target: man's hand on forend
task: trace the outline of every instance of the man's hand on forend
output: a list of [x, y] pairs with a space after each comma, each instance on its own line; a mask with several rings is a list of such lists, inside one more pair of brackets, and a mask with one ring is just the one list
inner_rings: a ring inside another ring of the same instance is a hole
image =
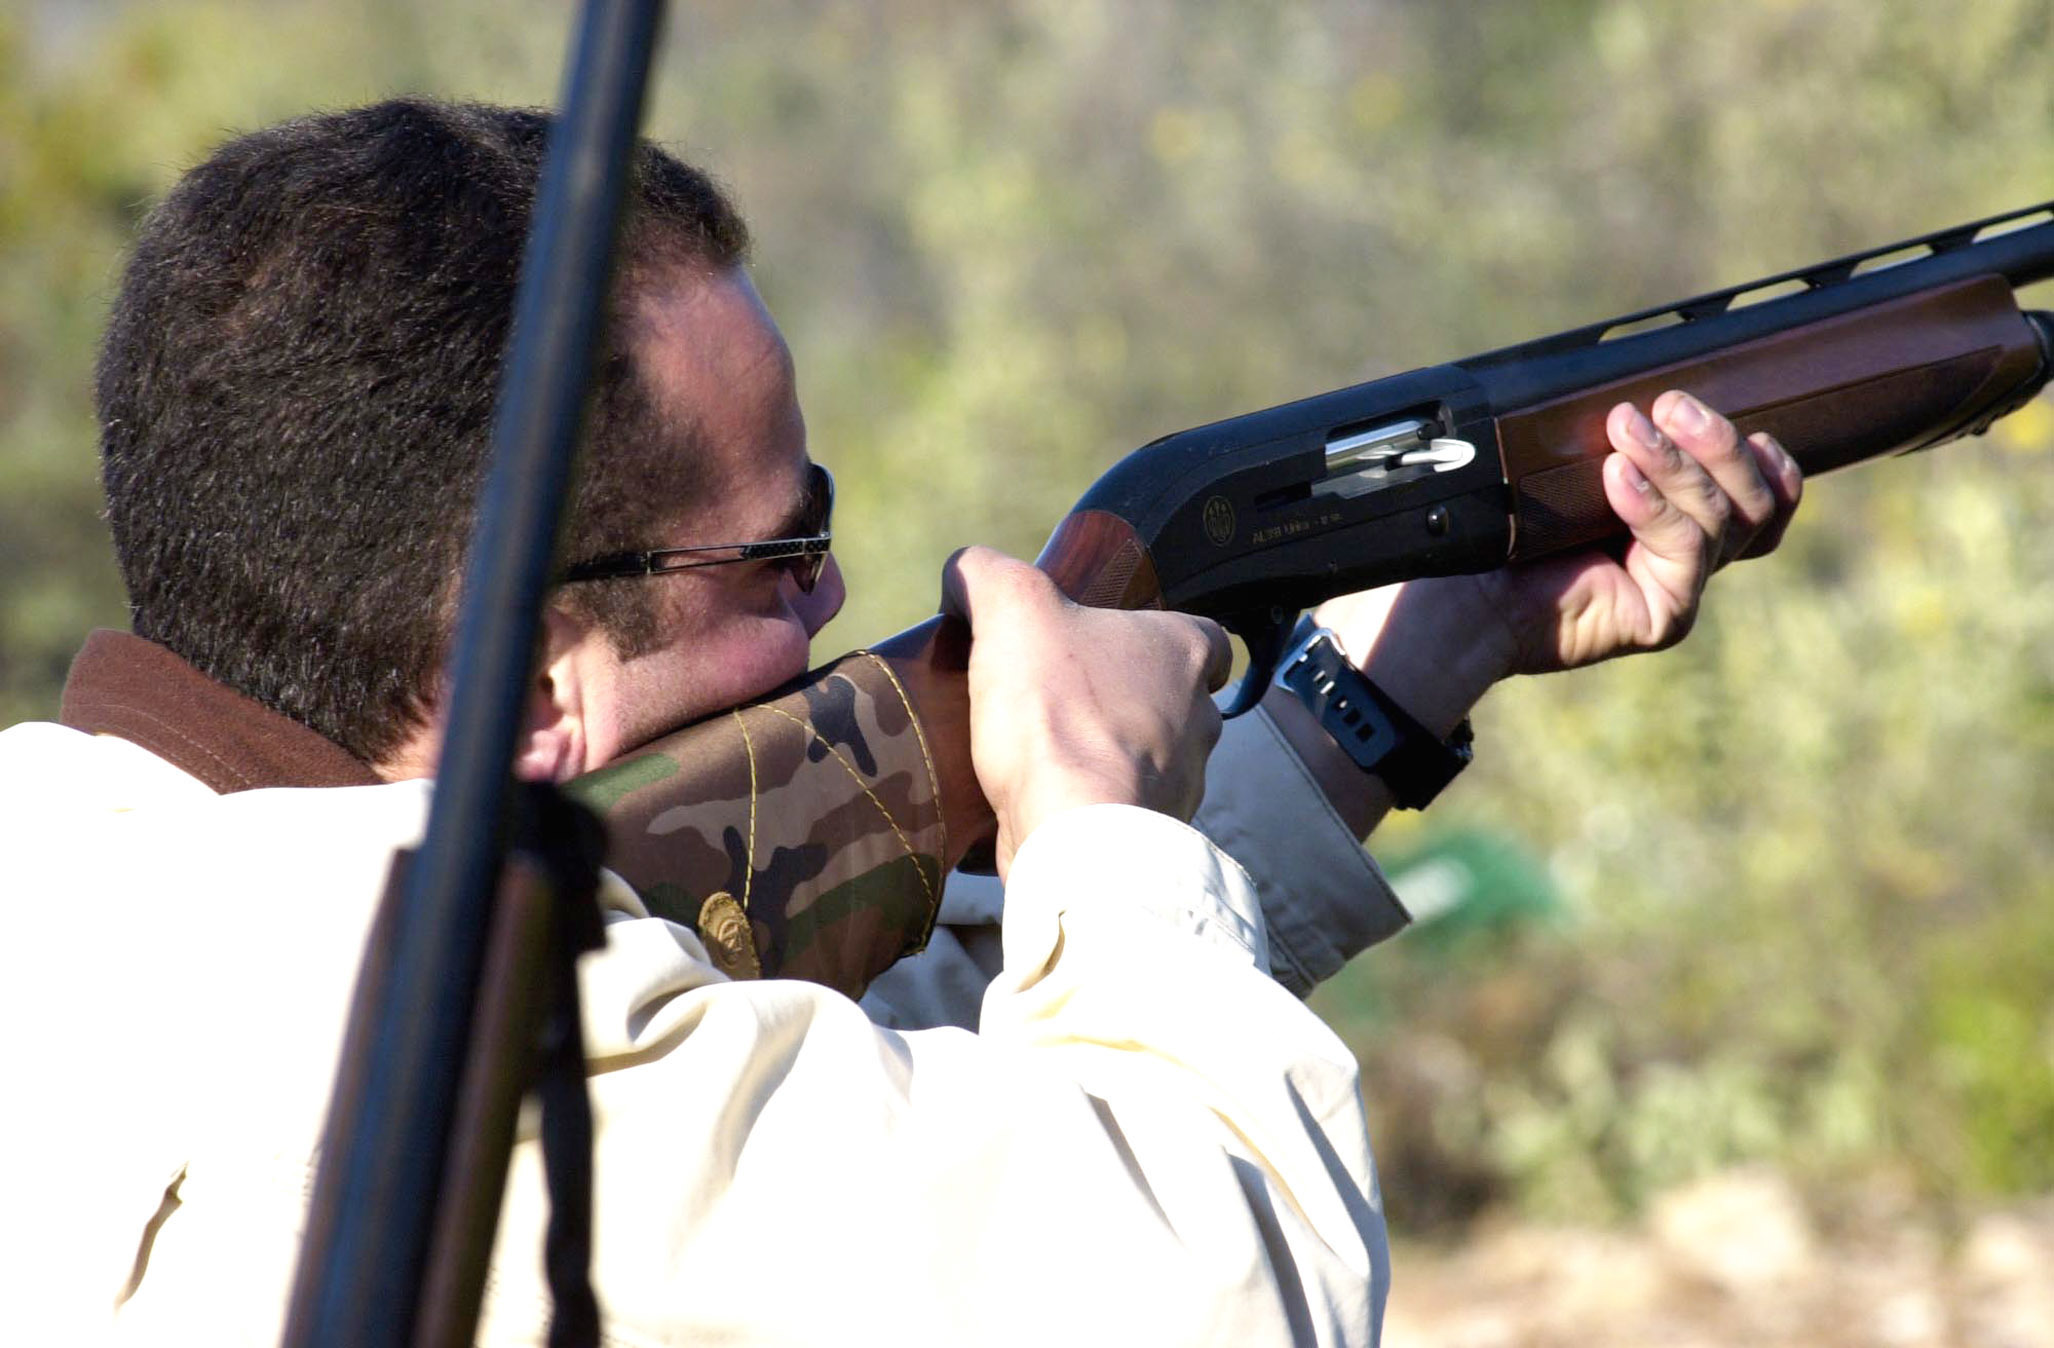
[[1729, 561], [1766, 554], [1777, 546], [1801, 497], [1802, 475], [1792, 457], [1767, 434], [1742, 438], [1729, 420], [1679, 391], [1659, 396], [1646, 412], [1622, 402], [1609, 413], [1606, 430], [1614, 452], [1603, 465], [1607, 500], [1632, 532], [1623, 551], [1591, 550], [1509, 566], [1485, 575], [1435, 578], [1331, 600], [1315, 612], [1375, 681], [1428, 726], [1450, 727], [1493, 682], [1510, 675], [1573, 669], [1633, 652], [1664, 649], [1682, 639], [1694, 623], [1708, 577]]

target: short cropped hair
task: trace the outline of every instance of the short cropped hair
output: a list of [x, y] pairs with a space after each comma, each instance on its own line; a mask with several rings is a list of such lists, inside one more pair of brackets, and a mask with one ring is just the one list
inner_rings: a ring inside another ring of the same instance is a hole
[[[231, 141], [186, 175], [144, 222], [108, 325], [95, 379], [108, 516], [136, 633], [164, 644], [206, 674], [320, 733], [370, 763], [389, 757], [422, 722], [442, 673], [462, 561], [485, 465], [517, 278], [551, 118], [545, 112], [408, 99], [291, 121]], [[732, 203], [705, 174], [644, 143], [634, 161], [608, 345], [598, 356], [582, 478], [565, 533], [572, 556], [654, 547], [662, 524], [696, 504], [692, 483], [675, 480], [684, 427], [658, 416], [618, 316], [640, 287], [685, 268], [729, 269], [746, 259], [749, 232]], [[653, 644], [657, 623], [647, 587], [604, 581], [563, 592], [629, 656]]]

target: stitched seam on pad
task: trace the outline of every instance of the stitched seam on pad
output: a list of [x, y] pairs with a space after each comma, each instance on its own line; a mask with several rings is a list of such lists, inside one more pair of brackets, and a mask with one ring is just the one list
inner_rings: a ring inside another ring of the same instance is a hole
[[745, 916], [749, 911], [755, 856], [756, 824], [758, 781], [753, 740], [739, 709], [734, 709], [731, 714], [743, 739], [750, 774], [748, 831], [745, 852], [743, 894], [739, 902]]
[[923, 868], [917, 864], [919, 854], [890, 812], [881, 802], [862, 775], [836, 747], [819, 734], [810, 723], [776, 706], [763, 705], [755, 709], [781, 716], [801, 727], [844, 767], [892, 830], [907, 856], [915, 859], [915, 873], [920, 878], [931, 908], [939, 902], [933, 884], [929, 881]]
[[[938, 861], [945, 862], [948, 856], [946, 815], [938, 773], [922, 725], [911, 700], [899, 678], [886, 661], [870, 650], [857, 652], [867, 659], [889, 680], [900, 699], [916, 738], [929, 778], [938, 835]], [[929, 931], [939, 916], [941, 894], [931, 886], [927, 886], [930, 901]], [[919, 949], [924, 950], [927, 942], [923, 940]], [[909, 845], [908, 854], [914, 855]]]
[[859, 654], [870, 660], [891, 683], [907, 714], [928, 773], [931, 793], [936, 805], [937, 826], [941, 833], [942, 853], [946, 855], [946, 822], [938, 773], [921, 723], [910, 698], [896, 674], [882, 658], [869, 651], [860, 651]]

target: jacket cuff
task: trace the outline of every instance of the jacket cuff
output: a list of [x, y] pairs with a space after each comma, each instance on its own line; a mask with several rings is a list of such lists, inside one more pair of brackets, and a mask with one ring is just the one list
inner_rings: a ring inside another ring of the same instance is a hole
[[1100, 804], [1066, 810], [1039, 824], [1014, 856], [1006, 883], [1003, 934], [1005, 965], [1014, 971], [1040, 967], [1055, 952], [1062, 915], [1113, 905], [1125, 924], [1131, 920], [1151, 921], [1214, 946], [1263, 970], [1271, 967], [1265, 929], [1255, 889], [1245, 870], [1198, 831], [1158, 812], [1128, 805]]

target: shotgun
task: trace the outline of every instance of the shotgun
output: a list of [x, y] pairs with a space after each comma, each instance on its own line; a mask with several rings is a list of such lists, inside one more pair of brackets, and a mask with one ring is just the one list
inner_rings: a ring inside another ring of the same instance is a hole
[[[1251, 707], [1267, 683], [1298, 611], [1334, 595], [1419, 577], [1477, 573], [1623, 536], [1601, 486], [1607, 410], [1681, 387], [1724, 414], [1744, 433], [1771, 432], [1809, 475], [1978, 433], [2038, 393], [2054, 365], [2054, 314], [2021, 311], [2013, 289], [2054, 276], [2054, 203], [2047, 203], [1458, 361], [1419, 369], [1169, 435], [1132, 452], [1097, 480], [1056, 528], [1037, 562], [1076, 602], [1113, 608], [1168, 607], [1215, 618], [1244, 641], [1251, 665], [1229, 714]], [[609, 824], [608, 862], [656, 912], [697, 929], [715, 962], [732, 975], [806, 977], [857, 995], [881, 969], [925, 945], [946, 873], [987, 844], [995, 827], [970, 765], [965, 677], [968, 629], [939, 617], [820, 668], [768, 698], [667, 735], [571, 785]]]

